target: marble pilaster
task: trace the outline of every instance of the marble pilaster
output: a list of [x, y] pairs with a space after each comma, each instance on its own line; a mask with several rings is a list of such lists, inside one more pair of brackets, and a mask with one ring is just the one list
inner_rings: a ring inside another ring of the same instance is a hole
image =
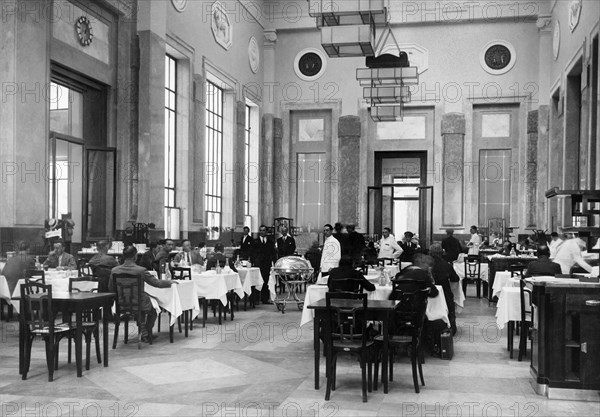
[[464, 222], [463, 216], [464, 200], [464, 195], [463, 191], [464, 183], [464, 160], [465, 116], [459, 113], [449, 113], [443, 115], [441, 125], [441, 132], [443, 144], [442, 173], [443, 188], [442, 193], [442, 226], [447, 227], [458, 227], [463, 226]]
[[360, 162], [360, 150], [361, 124], [359, 116], [344, 116], [339, 119], [338, 126], [339, 154], [338, 161], [339, 186], [338, 189], [338, 201], [342, 202], [338, 207], [338, 219], [344, 224], [357, 224], [359, 220], [359, 189], [360, 173], [357, 168]]
[[539, 114], [538, 110], [528, 112], [527, 123], [527, 139], [526, 162], [526, 182], [525, 186], [526, 190], [526, 227], [537, 227], [537, 220], [536, 216], [537, 210], [537, 173], [538, 139], [538, 120]]

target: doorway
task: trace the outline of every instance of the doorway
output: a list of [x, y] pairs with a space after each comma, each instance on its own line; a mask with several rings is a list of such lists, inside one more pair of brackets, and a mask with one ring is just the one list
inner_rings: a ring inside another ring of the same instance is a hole
[[380, 235], [383, 227], [390, 227], [396, 239], [400, 240], [405, 232], [409, 231], [418, 235], [422, 247], [428, 247], [430, 241], [432, 201], [431, 187], [426, 187], [426, 152], [375, 152], [375, 186], [369, 187], [368, 208], [368, 234], [373, 235]]

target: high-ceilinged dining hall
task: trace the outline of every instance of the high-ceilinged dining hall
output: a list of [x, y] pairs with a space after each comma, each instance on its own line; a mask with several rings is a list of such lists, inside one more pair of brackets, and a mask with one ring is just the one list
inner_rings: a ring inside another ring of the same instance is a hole
[[589, 0], [205, 0], [2, 0], [0, 7], [0, 416], [596, 416], [600, 415], [600, 181], [599, 72], [600, 2]]

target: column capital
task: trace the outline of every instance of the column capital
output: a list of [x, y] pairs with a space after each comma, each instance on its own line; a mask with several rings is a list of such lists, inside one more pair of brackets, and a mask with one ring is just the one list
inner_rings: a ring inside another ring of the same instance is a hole
[[536, 26], [540, 32], [551, 32], [552, 28], [551, 29], [552, 16], [550, 15], [539, 15], [536, 21]]
[[339, 118], [338, 127], [338, 137], [361, 137], [361, 122], [359, 116], [347, 115], [349, 116], [343, 116]]
[[277, 33], [276, 29], [267, 29], [265, 30], [264, 31], [264, 47], [267, 48], [274, 48], [275, 44], [277, 40]]
[[465, 118], [464, 114], [460, 113], [447, 113], [442, 116], [441, 127], [441, 135], [454, 134], [460, 134], [464, 135], [466, 132], [466, 125]]

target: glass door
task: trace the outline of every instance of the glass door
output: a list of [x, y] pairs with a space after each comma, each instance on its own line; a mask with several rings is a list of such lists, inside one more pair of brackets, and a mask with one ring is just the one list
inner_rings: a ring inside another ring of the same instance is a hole
[[51, 149], [49, 165], [49, 218], [59, 219], [69, 218], [74, 221], [73, 235], [69, 238], [74, 242], [82, 242], [83, 218], [83, 195], [84, 163], [83, 159], [84, 149], [83, 144], [75, 138], [70, 138], [52, 133], [50, 141]]
[[113, 234], [115, 227], [115, 213], [116, 211], [114, 194], [116, 186], [116, 149], [112, 148], [87, 148], [86, 151], [86, 197], [86, 240], [97, 240], [110, 238]]

